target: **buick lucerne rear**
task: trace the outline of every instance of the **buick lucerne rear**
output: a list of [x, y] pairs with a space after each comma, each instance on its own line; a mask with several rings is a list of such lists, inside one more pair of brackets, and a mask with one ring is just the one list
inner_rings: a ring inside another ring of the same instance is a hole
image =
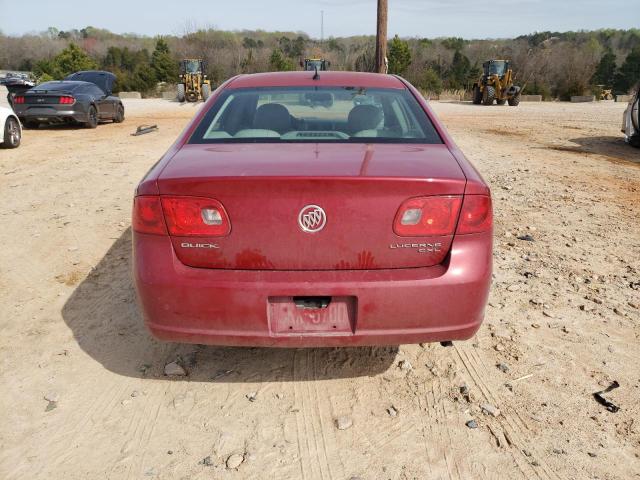
[[338, 72], [295, 72], [246, 75], [231, 79], [217, 89], [176, 142], [138, 185], [133, 208], [134, 278], [145, 322], [155, 337], [170, 341], [224, 345], [303, 347], [393, 344], [469, 339], [481, 325], [490, 285], [492, 261], [492, 211], [489, 187], [462, 154], [419, 93], [403, 79], [390, 75]]

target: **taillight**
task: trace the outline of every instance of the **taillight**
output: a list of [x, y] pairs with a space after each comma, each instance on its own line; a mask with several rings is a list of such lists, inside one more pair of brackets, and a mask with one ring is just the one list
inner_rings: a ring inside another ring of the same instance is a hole
[[489, 231], [492, 227], [493, 218], [492, 213], [492, 205], [491, 198], [486, 195], [465, 195], [456, 234], [469, 234]]
[[411, 198], [405, 201], [397, 212], [394, 222], [394, 232], [400, 236], [442, 236], [451, 235], [455, 232], [456, 223], [462, 202], [462, 196], [431, 196]]
[[63, 104], [70, 105], [75, 103], [75, 98], [71, 96], [63, 96], [59, 97], [59, 104]]
[[200, 197], [162, 197], [162, 205], [169, 233], [173, 236], [197, 236], [208, 237], [225, 236], [229, 234], [231, 229], [229, 218], [222, 204], [216, 200]]
[[24, 104], [25, 102], [25, 97], [23, 96], [16, 96], [15, 98], [14, 96], [13, 103], [16, 104]]
[[167, 231], [164, 220], [160, 198], [155, 196], [136, 196], [134, 200], [132, 216], [132, 227], [135, 232], [160, 235], [166, 235]]

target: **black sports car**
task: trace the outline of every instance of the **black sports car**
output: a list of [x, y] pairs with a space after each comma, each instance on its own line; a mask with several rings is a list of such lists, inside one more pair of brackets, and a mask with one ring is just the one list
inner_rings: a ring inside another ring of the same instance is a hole
[[82, 71], [70, 75], [63, 80], [46, 82], [34, 87], [27, 91], [14, 97], [13, 102], [13, 108], [25, 127], [34, 128], [43, 123], [79, 123], [89, 128], [96, 128], [99, 122], [109, 120], [120, 124], [124, 119], [124, 106], [119, 98], [111, 95], [116, 76], [111, 73], [102, 71]]
[[634, 94], [633, 94], [623, 115], [622, 131], [625, 135], [626, 142], [635, 147], [640, 147], [640, 81], [633, 89]]

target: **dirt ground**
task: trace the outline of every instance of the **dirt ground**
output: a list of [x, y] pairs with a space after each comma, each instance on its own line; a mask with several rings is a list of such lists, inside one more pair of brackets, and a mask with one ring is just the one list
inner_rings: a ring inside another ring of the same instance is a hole
[[[475, 339], [446, 348], [437, 345], [409, 345], [392, 348], [286, 350], [221, 348], [165, 344], [153, 340], [143, 327], [131, 283], [130, 209], [133, 187], [172, 142], [195, 111], [194, 106], [156, 100], [127, 100], [127, 121], [90, 130], [63, 128], [26, 131], [20, 149], [0, 152], [0, 379], [0, 478], [7, 479], [207, 479], [211, 478], [342, 479], [640, 479], [640, 151], [624, 145], [619, 130], [623, 104], [523, 103], [517, 108], [450, 103], [432, 104], [462, 148], [492, 185], [495, 213], [495, 278], [485, 323]], [[621, 409], [613, 414], [592, 397], [615, 381], [621, 386], [605, 396]], [[177, 359], [187, 367], [187, 377], [164, 377], [164, 365]], [[157, 123], [160, 131], [139, 137], [129, 136], [139, 124]], [[465, 425], [475, 419], [477, 429]]]

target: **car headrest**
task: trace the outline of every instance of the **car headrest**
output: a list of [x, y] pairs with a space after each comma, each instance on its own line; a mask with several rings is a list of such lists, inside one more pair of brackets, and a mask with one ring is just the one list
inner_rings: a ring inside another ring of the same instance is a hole
[[256, 110], [254, 118], [253, 127], [256, 129], [263, 129], [276, 131], [281, 134], [291, 130], [291, 117], [287, 108], [279, 104], [272, 103], [262, 105]]
[[383, 116], [383, 112], [379, 107], [372, 105], [356, 105], [350, 112], [348, 116], [348, 128], [353, 133], [359, 132], [365, 130], [371, 130], [376, 128], [382, 120]]

